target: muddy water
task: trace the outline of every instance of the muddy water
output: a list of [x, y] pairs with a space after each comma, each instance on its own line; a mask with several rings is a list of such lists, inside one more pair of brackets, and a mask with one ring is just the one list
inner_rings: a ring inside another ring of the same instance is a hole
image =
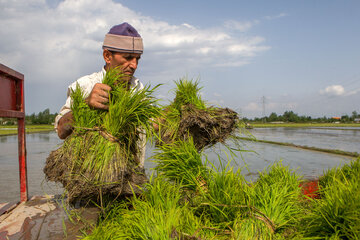
[[[44, 133], [35, 133], [26, 135], [27, 164], [28, 176], [28, 183], [29, 195], [40, 195], [62, 193], [62, 188], [54, 184], [45, 182], [44, 179], [44, 175], [42, 171], [46, 158], [51, 150], [55, 150], [62, 141], [57, 136], [54, 132], [46, 132]], [[18, 151], [17, 138], [16, 134], [11, 136], [0, 136], [0, 202], [19, 200], [20, 192], [18, 169]]]
[[[221, 146], [215, 146], [215, 151], [212, 149], [207, 150], [208, 159], [217, 159], [219, 155], [226, 162], [230, 159], [230, 165], [235, 169], [242, 168], [242, 172], [247, 180], [256, 180], [258, 176], [258, 172], [263, 170], [270, 165], [281, 160], [283, 164], [291, 169], [296, 170], [297, 173], [309, 179], [317, 177], [323, 174], [324, 171], [332, 167], [341, 165], [350, 161], [353, 158], [337, 155], [324, 153], [296, 148], [256, 142], [244, 141], [241, 148], [243, 151], [238, 153], [236, 157], [231, 157], [228, 150], [226, 155], [224, 153], [227, 149]], [[215, 165], [219, 167], [218, 161], [214, 161]]]
[[[251, 152], [242, 152], [241, 156], [234, 158], [231, 164], [235, 169], [241, 167], [248, 166], [242, 172], [247, 175], [247, 179], [256, 179], [257, 172], [274, 162], [282, 159], [284, 164], [298, 170], [302, 174], [306, 176], [319, 176], [325, 169], [342, 164], [351, 160], [351, 158], [299, 149], [290, 147], [286, 147], [269, 144], [248, 142], [244, 141], [242, 147], [245, 150], [251, 150]], [[43, 168], [47, 157], [49, 153], [59, 147], [62, 142], [57, 136], [55, 132], [49, 132], [47, 133], [39, 133], [27, 134], [26, 138], [27, 152], [29, 195], [59, 194], [63, 192], [61, 186], [51, 183], [44, 182]], [[19, 197], [18, 156], [17, 153], [17, 136], [0, 136], [0, 202], [17, 201]], [[296, 144], [303, 142], [310, 146], [318, 146], [315, 144], [324, 144], [324, 139], [315, 142], [316, 136], [330, 136], [327, 129], [316, 129], [317, 134], [302, 132], [298, 129], [289, 131], [285, 129], [273, 131], [272, 129], [252, 129], [253, 133], [257, 138], [275, 141], [282, 141], [286, 140], [291, 141]], [[359, 132], [352, 132], [347, 129], [342, 138], [344, 150], [351, 151], [356, 151], [356, 142], [358, 143]], [[223, 147], [215, 146], [214, 148], [206, 151], [208, 158], [218, 166], [218, 157], [214, 152], [218, 152], [221, 158], [226, 159], [226, 155], [223, 151]], [[335, 141], [328, 141], [326, 148], [330, 148], [341, 149]], [[145, 165], [148, 174], [154, 165], [152, 162], [146, 160]], [[147, 158], [151, 157], [153, 148], [148, 145], [146, 153]], [[355, 143], [353, 147], [348, 147]]]

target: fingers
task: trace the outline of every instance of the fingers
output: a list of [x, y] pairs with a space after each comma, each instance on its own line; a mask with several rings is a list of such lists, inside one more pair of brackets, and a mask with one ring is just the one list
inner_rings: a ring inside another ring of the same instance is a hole
[[107, 104], [109, 101], [109, 93], [111, 89], [111, 87], [105, 84], [99, 83], [97, 83], [93, 88], [90, 94], [86, 100], [86, 101], [90, 107], [98, 109], [105, 109], [107, 110], [109, 108]]

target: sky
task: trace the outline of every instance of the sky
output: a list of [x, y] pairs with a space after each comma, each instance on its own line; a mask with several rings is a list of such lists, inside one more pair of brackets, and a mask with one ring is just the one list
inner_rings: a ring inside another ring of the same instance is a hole
[[113, 25], [128, 22], [138, 30], [144, 41], [144, 52], [135, 75], [145, 84], [155, 85], [162, 84], [155, 95], [165, 104], [173, 98], [174, 81], [184, 78], [199, 80], [203, 97], [210, 105], [233, 108], [243, 117], [252, 118], [266, 116], [273, 112], [282, 114], [286, 111], [313, 117], [351, 115], [354, 110], [360, 113], [360, 1], [355, 0], [339, 1], [332, 0], [276, 1], [242, 1], [236, 0], [222, 1], [128, 0], [0, 0], [0, 63], [25, 74], [25, 109], [27, 114], [37, 113], [47, 108], [53, 113], [57, 112], [65, 102], [67, 87], [79, 77], [100, 71], [104, 63], [102, 56], [102, 43], [105, 35]]

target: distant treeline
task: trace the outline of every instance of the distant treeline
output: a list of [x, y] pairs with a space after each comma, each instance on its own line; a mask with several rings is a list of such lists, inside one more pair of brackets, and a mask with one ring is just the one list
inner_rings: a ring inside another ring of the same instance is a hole
[[[344, 115], [340, 117], [326, 117], [326, 116], [318, 118], [313, 118], [310, 116], [300, 116], [292, 111], [285, 111], [283, 115], [278, 115], [273, 112], [268, 116], [260, 118], [256, 117], [254, 119], [250, 119], [245, 117], [242, 118], [246, 122], [286, 122], [303, 123], [312, 122], [327, 123], [338, 122], [345, 123], [360, 122], [360, 114], [357, 113], [357, 111], [353, 111], [351, 115]], [[49, 107], [43, 111], [36, 114], [34, 113], [30, 115], [26, 115], [25, 119], [27, 124], [53, 124], [57, 113], [50, 113]], [[0, 118], [0, 125], [12, 125], [17, 124], [16, 119], [8, 118]]]
[[[49, 107], [43, 111], [36, 114], [34, 113], [30, 115], [26, 115], [25, 118], [26, 125], [27, 124], [53, 124], [57, 113], [50, 113]], [[13, 118], [0, 118], [0, 124], [3, 125], [12, 125], [17, 124], [17, 120]]]
[[336, 122], [349, 123], [353, 122], [358, 121], [360, 120], [360, 114], [359, 114], [355, 111], [353, 111], [351, 115], [344, 115], [340, 117], [325, 117], [327, 116], [317, 118], [313, 118], [310, 116], [300, 116], [292, 111], [285, 111], [283, 115], [277, 115], [276, 113], [272, 113], [268, 116], [260, 118], [249, 119], [245, 117], [242, 119], [246, 122], [288, 122], [301, 123], [312, 122], [327, 123]]

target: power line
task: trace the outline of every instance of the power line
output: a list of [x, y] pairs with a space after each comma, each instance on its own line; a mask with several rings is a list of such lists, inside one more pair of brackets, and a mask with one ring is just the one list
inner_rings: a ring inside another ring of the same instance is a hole
[[265, 121], [265, 111], [266, 99], [264, 95], [262, 98], [262, 111], [263, 109], [262, 115], [264, 120], [262, 121]]

